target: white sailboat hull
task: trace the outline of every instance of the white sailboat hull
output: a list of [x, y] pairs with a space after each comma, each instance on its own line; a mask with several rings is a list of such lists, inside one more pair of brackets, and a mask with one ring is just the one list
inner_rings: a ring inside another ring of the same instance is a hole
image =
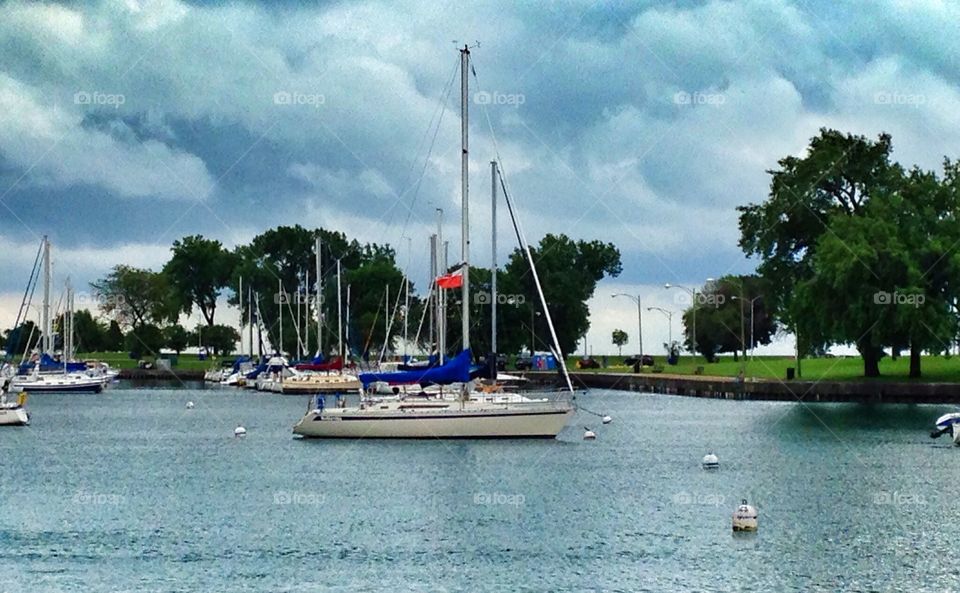
[[0, 426], [24, 426], [29, 424], [29, 417], [25, 409], [21, 407], [16, 407], [12, 408], [0, 408]]
[[400, 410], [391, 405], [388, 410], [358, 409], [310, 410], [294, 428], [294, 433], [305, 437], [320, 438], [490, 438], [555, 438], [574, 414], [573, 408], [567, 405], [548, 405], [477, 409], [455, 406], [441, 410]]

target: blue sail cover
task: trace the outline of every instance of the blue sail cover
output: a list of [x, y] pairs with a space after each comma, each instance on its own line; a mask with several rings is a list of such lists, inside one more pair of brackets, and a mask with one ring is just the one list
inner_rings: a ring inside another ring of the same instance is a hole
[[[40, 372], [54, 372], [66, 370], [68, 372], [81, 372], [87, 369], [85, 362], [68, 362], [65, 367], [64, 363], [55, 361], [48, 353], [43, 353], [39, 361]], [[19, 375], [26, 375], [33, 371], [36, 362], [24, 362], [18, 369]]]
[[376, 373], [360, 373], [359, 378], [365, 388], [376, 382], [384, 382], [392, 385], [420, 383], [446, 384], [469, 381], [471, 356], [470, 350], [465, 350], [442, 365], [416, 370]]

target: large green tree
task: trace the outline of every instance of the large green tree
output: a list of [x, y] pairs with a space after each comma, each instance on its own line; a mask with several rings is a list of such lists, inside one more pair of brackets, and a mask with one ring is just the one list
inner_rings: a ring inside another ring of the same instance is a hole
[[[575, 351], [578, 342], [590, 327], [588, 301], [592, 297], [598, 281], [606, 277], [617, 277], [622, 270], [619, 251], [613, 244], [599, 241], [575, 241], [564, 235], [547, 234], [531, 251], [564, 357]], [[516, 249], [511, 254], [505, 268], [498, 273], [498, 349], [502, 352], [517, 352], [522, 349], [549, 350], [554, 347], [527, 258], [522, 250]], [[476, 353], [488, 352], [490, 343], [490, 299], [473, 297], [471, 304], [471, 344]], [[448, 325], [457, 333], [447, 341], [452, 345], [459, 341], [461, 322], [460, 291], [451, 291], [449, 297], [451, 321]], [[471, 293], [490, 296], [490, 270], [471, 268]]]
[[[696, 350], [709, 361], [714, 361], [719, 352], [732, 352], [735, 358], [745, 354], [750, 345], [768, 345], [779, 328], [767, 304], [772, 298], [767, 283], [757, 275], [727, 276], [707, 283], [698, 290], [698, 300], [683, 312], [685, 346], [691, 350], [696, 339]], [[696, 338], [692, 333], [696, 325]]]
[[188, 236], [173, 243], [171, 257], [162, 270], [175, 302], [180, 312], [190, 315], [194, 307], [198, 308], [207, 324], [214, 325], [215, 312], [221, 291], [232, 279], [237, 258], [235, 254], [225, 249], [219, 241], [208, 239], [201, 236]]
[[[798, 327], [806, 322], [803, 316], [807, 308], [797, 300], [796, 287], [814, 277], [814, 259], [822, 244], [820, 240], [835, 219], [864, 216], [869, 202], [874, 196], [893, 191], [900, 183], [903, 171], [889, 159], [892, 148], [890, 135], [881, 134], [875, 142], [858, 135], [844, 134], [835, 130], [823, 129], [811, 142], [805, 155], [785, 157], [778, 162], [779, 168], [770, 172], [772, 176], [769, 197], [762, 203], [740, 207], [740, 245], [746, 254], [760, 258], [759, 273], [771, 287], [768, 305], [791, 331], [797, 334], [801, 353], [808, 352], [830, 337], [822, 333], [812, 334]], [[871, 338], [858, 342], [869, 373], [882, 353]]]
[[160, 273], [124, 265], [116, 265], [106, 277], [90, 284], [99, 297], [101, 311], [116, 320], [121, 326], [134, 329], [148, 323], [157, 324], [176, 317], [178, 308], [171, 294], [165, 276]]

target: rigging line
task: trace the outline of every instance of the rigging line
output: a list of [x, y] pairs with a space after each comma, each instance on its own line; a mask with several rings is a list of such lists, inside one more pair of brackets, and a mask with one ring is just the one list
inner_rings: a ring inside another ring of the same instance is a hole
[[[423, 162], [420, 174], [413, 188], [413, 194], [401, 232], [401, 238], [405, 237], [409, 222], [411, 218], [419, 193], [425, 173], [434, 149], [439, 131], [441, 127], [443, 117], [446, 112], [446, 106], [453, 87], [459, 65], [459, 58], [455, 67], [439, 100], [438, 108], [440, 112], [436, 122], [436, 125], [427, 154]], [[433, 119], [432, 117], [424, 134], [424, 138], [433, 125]]]
[[[28, 311], [32, 297], [31, 285], [35, 287], [35, 283], [39, 277], [39, 268], [38, 264], [43, 250], [44, 242], [42, 241], [38, 249], [30, 276], [28, 280], [17, 316], [14, 328], [20, 326], [21, 320], [25, 322], [28, 315]], [[28, 293], [30, 299], [28, 302]], [[26, 314], [23, 312], [27, 310]]]
[[384, 362], [386, 353], [388, 346], [393, 325], [399, 309], [399, 303], [400, 299], [403, 294], [403, 287], [404, 283], [401, 279], [400, 286], [400, 290], [397, 291], [397, 297], [391, 314], [388, 303], [388, 309], [385, 314], [390, 317], [385, 335], [384, 346], [380, 354], [379, 361], [380, 363]]
[[[547, 322], [553, 342], [551, 348], [556, 356], [568, 388], [571, 394], [575, 393], [570, 376], [563, 357], [553, 322], [539, 278], [530, 248], [519, 220], [515, 215], [512, 205], [512, 200], [506, 188], [506, 175], [492, 123], [486, 105], [483, 105], [483, 112], [489, 128], [500, 173], [501, 184], [504, 190], [504, 195], [516, 232], [521, 243], [521, 248], [526, 254]], [[474, 79], [477, 83], [477, 88], [481, 87], [478, 76], [474, 67], [473, 72]]]

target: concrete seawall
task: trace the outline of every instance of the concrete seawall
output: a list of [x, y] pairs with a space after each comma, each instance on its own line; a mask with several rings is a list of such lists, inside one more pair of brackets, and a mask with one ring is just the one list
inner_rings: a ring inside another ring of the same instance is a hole
[[[895, 403], [911, 403], [960, 404], [960, 383], [931, 383], [876, 380], [862, 381], [748, 380], [741, 382], [729, 377], [674, 375], [651, 373], [615, 373], [571, 372], [571, 378], [575, 386], [723, 399], [816, 402]], [[562, 380], [556, 372], [534, 371], [521, 374], [537, 384], [554, 384]]]
[[204, 370], [183, 370], [174, 368], [169, 370], [163, 369], [150, 369], [129, 368], [125, 369], [121, 369], [118, 376], [119, 379], [133, 380], [182, 381], [202, 381], [204, 376]]

